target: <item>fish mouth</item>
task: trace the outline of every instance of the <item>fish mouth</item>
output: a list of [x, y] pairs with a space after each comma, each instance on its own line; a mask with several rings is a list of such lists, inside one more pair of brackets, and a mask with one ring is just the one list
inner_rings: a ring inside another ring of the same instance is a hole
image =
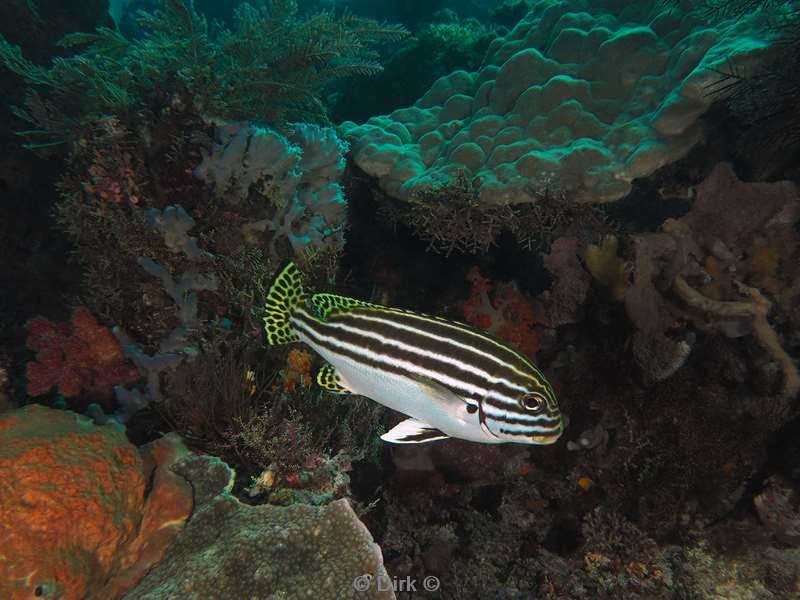
[[561, 436], [561, 432], [547, 435], [535, 435], [531, 436], [532, 442], [537, 445], [551, 445], [555, 443]]
[[535, 434], [531, 436], [531, 439], [534, 444], [541, 445], [549, 445], [553, 444], [560, 439], [564, 431], [564, 425], [562, 421], [559, 425], [558, 429], [554, 430], [550, 433], [542, 434]]

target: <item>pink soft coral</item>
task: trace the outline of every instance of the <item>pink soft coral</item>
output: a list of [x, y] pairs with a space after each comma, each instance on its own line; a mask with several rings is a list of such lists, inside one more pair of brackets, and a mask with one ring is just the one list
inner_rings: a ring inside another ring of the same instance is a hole
[[133, 383], [140, 377], [138, 370], [124, 357], [119, 343], [108, 328], [101, 326], [85, 307], [75, 308], [69, 323], [54, 323], [42, 317], [31, 318], [26, 324], [29, 334], [26, 346], [36, 352], [36, 360], [27, 364], [27, 392], [32, 396], [44, 395], [55, 386], [64, 397], [75, 397], [83, 390], [92, 399], [105, 399], [110, 397], [115, 385]]

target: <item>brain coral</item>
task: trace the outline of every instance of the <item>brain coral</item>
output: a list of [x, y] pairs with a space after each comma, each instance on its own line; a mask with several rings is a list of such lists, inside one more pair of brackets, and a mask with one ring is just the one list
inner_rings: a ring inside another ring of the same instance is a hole
[[540, 0], [507, 36], [494, 40], [478, 72], [458, 71], [439, 79], [413, 106], [370, 119], [364, 126], [346, 122], [340, 128], [351, 143], [354, 160], [361, 169], [378, 178], [380, 187], [390, 196], [407, 201], [419, 190], [452, 181], [459, 171], [465, 172], [479, 190], [481, 203], [534, 202], [537, 181], [554, 181], [575, 200], [594, 203], [617, 200], [628, 192], [633, 181], [680, 157], [704, 135], [699, 118], [713, 102], [707, 86], [720, 78], [718, 71], [732, 68], [745, 75], [769, 51], [770, 37], [761, 13], [723, 20], [711, 27], [695, 14], [683, 13], [675, 4], [651, 0], [633, 3], [616, 0]]

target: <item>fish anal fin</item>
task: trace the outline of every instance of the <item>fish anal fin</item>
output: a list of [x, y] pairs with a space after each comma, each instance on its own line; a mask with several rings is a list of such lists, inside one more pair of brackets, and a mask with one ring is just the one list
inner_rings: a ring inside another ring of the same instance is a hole
[[399, 444], [405, 444], [424, 443], [439, 440], [447, 439], [450, 437], [437, 429], [413, 418], [410, 418], [403, 421], [386, 433], [381, 436], [381, 439], [387, 442]]
[[378, 305], [345, 296], [327, 293], [319, 293], [311, 295], [310, 302], [319, 318], [325, 320], [331, 313], [345, 310], [357, 307], [365, 307], [384, 308]]
[[349, 394], [350, 390], [343, 386], [334, 366], [326, 362], [320, 369], [317, 374], [316, 380], [318, 385], [322, 388], [331, 393], [338, 394]]

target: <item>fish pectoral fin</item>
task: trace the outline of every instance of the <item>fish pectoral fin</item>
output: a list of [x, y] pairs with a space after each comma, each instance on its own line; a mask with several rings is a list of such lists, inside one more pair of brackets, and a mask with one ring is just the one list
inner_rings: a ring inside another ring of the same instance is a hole
[[410, 418], [403, 421], [386, 433], [381, 436], [381, 439], [387, 442], [402, 444], [424, 443], [439, 440], [447, 439], [450, 437], [437, 429], [413, 418]]
[[316, 380], [318, 385], [322, 388], [331, 393], [338, 394], [348, 394], [351, 392], [341, 383], [341, 379], [338, 375], [334, 366], [326, 362], [320, 369], [317, 374]]
[[466, 401], [455, 392], [441, 384], [431, 379], [421, 375], [413, 375], [412, 378], [423, 388], [423, 392], [426, 396], [437, 399], [445, 404], [450, 404], [463, 405]]

